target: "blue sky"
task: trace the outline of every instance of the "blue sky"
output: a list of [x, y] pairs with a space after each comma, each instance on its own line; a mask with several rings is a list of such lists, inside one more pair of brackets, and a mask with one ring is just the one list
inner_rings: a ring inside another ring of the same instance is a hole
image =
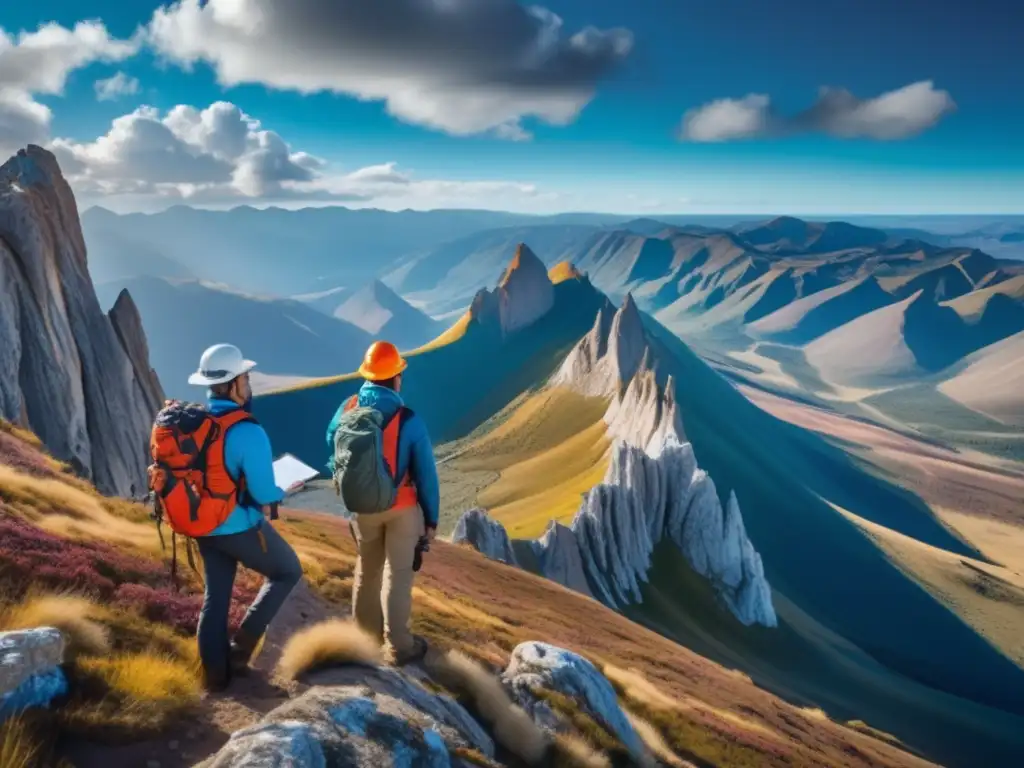
[[[591, 210], [626, 212], [875, 213], [1024, 212], [1024, 6], [1010, 0], [629, 0], [550, 0], [544, 6], [563, 20], [554, 35], [564, 41], [584, 27], [628, 30], [628, 44], [528, 73], [534, 88], [522, 88], [521, 56], [534, 40], [516, 48], [482, 19], [459, 28], [496, 38], [476, 52], [440, 65], [438, 49], [460, 50], [466, 39], [394, 28], [353, 55], [317, 66], [314, 44], [302, 36], [322, 32], [324, 50], [351, 50], [346, 24], [371, 23], [343, 15], [317, 26], [317, 0], [292, 0], [309, 14], [272, 39], [283, 58], [264, 62], [237, 49], [266, 50], [266, 41], [243, 19], [205, 27], [201, 45], [179, 9], [167, 9], [178, 27], [134, 44], [133, 52], [68, 63], [62, 88], [16, 81], [27, 73], [7, 75], [12, 49], [0, 47], [0, 105], [6, 88], [52, 110], [43, 138], [57, 143], [58, 154], [83, 202], [147, 210], [181, 202], [221, 206], [269, 200], [289, 205], [336, 202], [392, 208], [470, 206], [536, 211]], [[141, 117], [123, 130], [140, 132], [120, 149], [101, 141], [113, 122], [144, 105], [156, 108], [145, 120], [160, 122], [178, 104], [204, 109], [218, 100], [231, 103], [288, 144], [280, 158], [252, 132], [246, 156], [200, 158], [194, 181], [177, 161], [173, 172], [139, 153], [170, 151], [151, 143], [143, 149]], [[51, 21], [69, 29], [82, 20], [100, 20], [112, 39], [127, 40], [164, 4], [139, 0], [39, 0], [0, 9], [0, 25], [17, 45], [19, 34]], [[853, 107], [796, 120], [826, 86], [849, 91], [857, 100]], [[138, 89], [99, 101], [95, 83], [119, 72]], [[224, 6], [279, 13], [290, 4], [272, 0], [237, 0]], [[467, 0], [434, 0], [450, 14], [461, 14]], [[551, 124], [530, 114], [537, 106], [563, 116]], [[395, 15], [411, 0], [377, 0]], [[879, 105], [868, 101], [916, 85]], [[316, 81], [308, 94], [296, 89], [311, 76]], [[610, 35], [601, 41], [614, 48], [624, 39]], [[488, 49], [509, 48], [489, 58]]]

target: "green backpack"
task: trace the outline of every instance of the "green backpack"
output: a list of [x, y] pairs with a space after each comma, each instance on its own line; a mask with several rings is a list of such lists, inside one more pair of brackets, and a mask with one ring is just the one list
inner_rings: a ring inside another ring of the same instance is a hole
[[412, 412], [403, 406], [385, 425], [382, 413], [375, 408], [358, 406], [357, 396], [353, 396], [346, 405], [334, 436], [334, 487], [349, 512], [360, 514], [375, 514], [391, 509], [398, 499], [398, 482], [396, 476], [398, 438], [401, 428]]

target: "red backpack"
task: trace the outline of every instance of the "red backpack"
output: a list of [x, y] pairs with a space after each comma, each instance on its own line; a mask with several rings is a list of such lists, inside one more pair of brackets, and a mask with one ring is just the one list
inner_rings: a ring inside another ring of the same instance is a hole
[[224, 461], [225, 438], [229, 427], [244, 421], [256, 421], [248, 412], [237, 408], [218, 416], [199, 405], [168, 401], [155, 420], [150, 439], [150, 450], [153, 462], [148, 469], [149, 489], [153, 491], [154, 512], [158, 525], [165, 519], [174, 533], [192, 538], [209, 534], [228, 518], [245, 489], [244, 476], [236, 483], [227, 472]]

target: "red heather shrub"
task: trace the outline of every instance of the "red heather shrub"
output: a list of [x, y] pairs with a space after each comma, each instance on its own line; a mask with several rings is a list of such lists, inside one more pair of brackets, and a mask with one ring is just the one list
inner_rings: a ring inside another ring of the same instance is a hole
[[52, 478], [60, 476], [42, 453], [0, 428], [0, 463], [7, 465], [17, 471], [39, 478]]
[[[19, 519], [0, 512], [0, 585], [13, 597], [21, 597], [30, 586], [40, 586], [56, 590], [71, 590], [122, 606], [136, 609], [149, 620], [166, 624], [185, 634], [195, 633], [203, 595], [187, 591], [189, 587], [183, 584], [179, 593], [172, 589], [168, 565], [143, 557], [133, 556], [103, 543], [65, 539], [41, 530]], [[239, 571], [233, 592], [229, 623], [233, 631], [239, 625], [261, 582], [260, 576], [248, 571]]]

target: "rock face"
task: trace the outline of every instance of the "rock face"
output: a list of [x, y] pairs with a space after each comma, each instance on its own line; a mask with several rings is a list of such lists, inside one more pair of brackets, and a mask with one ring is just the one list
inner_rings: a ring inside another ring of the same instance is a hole
[[577, 706], [622, 743], [630, 753], [638, 765], [651, 764], [646, 748], [618, 703], [616, 692], [608, 680], [591, 662], [572, 652], [541, 642], [525, 642], [515, 648], [502, 678], [503, 683], [509, 688], [515, 700], [541, 727], [554, 732], [567, 730], [566, 725], [543, 699], [534, 692], [539, 688], [559, 693], [572, 699]]
[[[646, 768], [658, 765], [620, 706], [614, 688], [598, 668], [576, 653], [534, 640], [516, 647], [503, 674], [496, 679], [482, 669], [470, 675], [457, 674], [443, 683], [477, 704], [473, 710], [490, 725], [494, 737], [459, 703], [447, 695], [434, 693], [416, 679], [429, 681], [431, 665], [405, 667], [400, 671], [385, 667], [350, 665], [321, 670], [303, 679], [314, 686], [267, 714], [260, 723], [233, 734], [225, 746], [196, 768], [324, 768], [335, 765], [356, 768], [468, 767], [503, 764], [498, 744], [511, 759], [508, 765], [561, 765], [555, 745], [557, 733], [579, 735], [572, 721], [545, 702], [544, 691], [570, 698], [576, 706], [628, 750], [632, 758], [630, 764]], [[516, 717], [494, 717], [504, 706], [516, 709]], [[481, 691], [488, 703], [480, 704]]]
[[458, 521], [452, 537], [453, 543], [468, 543], [489, 558], [514, 566], [518, 565], [507, 533], [503, 526], [488, 516], [484, 510], [477, 508], [468, 511], [462, 515]]
[[155, 370], [150, 367], [148, 342], [142, 324], [141, 317], [135, 303], [127, 290], [122, 290], [108, 315], [120, 343], [132, 364], [135, 381], [142, 393], [146, 409], [155, 413], [163, 406], [165, 395]]
[[317, 686], [269, 713], [261, 723], [233, 734], [227, 745], [201, 766], [210, 768], [275, 768], [286, 765], [295, 768], [321, 768], [334, 765], [373, 768], [468, 766], [472, 764], [458, 757], [458, 750], [472, 750], [492, 759], [495, 753], [494, 742], [466, 710], [449, 697], [432, 693], [395, 670], [383, 668], [347, 667], [316, 674]]
[[99, 306], [88, 271], [85, 249], [75, 199], [52, 153], [31, 145], [0, 167], [0, 416], [32, 429], [56, 457], [67, 462], [105, 493], [129, 496], [144, 494], [148, 433], [154, 414], [152, 407], [162, 393], [150, 367], [137, 312], [125, 301], [107, 318]]
[[585, 572], [583, 558], [574, 531], [570, 528], [556, 521], [551, 521], [544, 533], [532, 546], [540, 571], [545, 577], [590, 597], [595, 597], [590, 589]]
[[520, 244], [513, 259], [495, 290], [480, 290], [471, 304], [471, 316], [483, 322], [497, 320], [503, 336], [507, 336], [534, 323], [549, 312], [554, 305], [555, 297], [554, 286], [543, 263], [525, 244]]
[[707, 579], [728, 609], [744, 624], [778, 625], [761, 559], [747, 536], [737, 498], [731, 494], [724, 508], [712, 479], [698, 466], [691, 444], [687, 442], [671, 376], [661, 377], [637, 307], [629, 296], [614, 316], [602, 309], [591, 332], [580, 341], [551, 380], [551, 385], [569, 387], [586, 394], [607, 396], [611, 401], [604, 418], [613, 441], [611, 461], [603, 482], [587, 492], [569, 528], [553, 522], [533, 547], [542, 575], [618, 609], [642, 601], [640, 585], [647, 582], [655, 547], [667, 539], [675, 545], [695, 571]]
[[64, 640], [60, 632], [54, 628], [39, 628], [30, 630], [6, 632], [0, 633], [0, 723], [17, 712], [29, 707], [46, 706], [53, 698], [67, 692], [67, 681], [59, 665], [63, 662]]

